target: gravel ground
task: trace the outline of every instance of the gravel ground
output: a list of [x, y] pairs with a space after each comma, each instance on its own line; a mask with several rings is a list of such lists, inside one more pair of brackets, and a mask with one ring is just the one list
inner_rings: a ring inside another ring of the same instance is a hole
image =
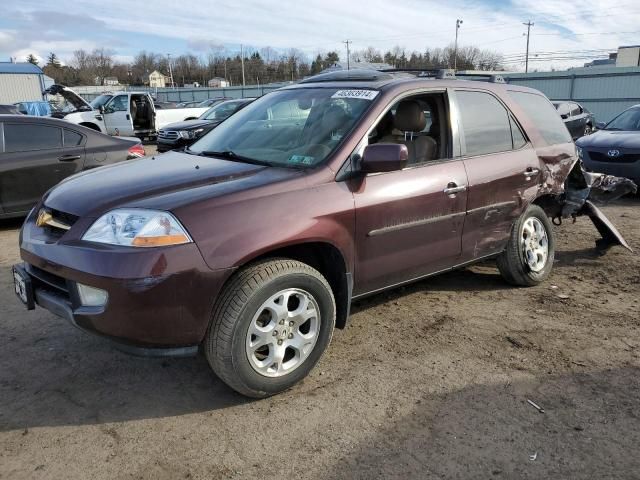
[[[294, 390], [268, 400], [250, 401], [230, 391], [213, 374], [202, 357], [187, 359], [146, 359], [127, 356], [43, 310], [25, 311], [12, 292], [10, 265], [18, 260], [18, 222], [2, 222], [0, 231], [0, 479], [84, 479], [349, 478], [537, 478], [638, 478], [640, 467], [640, 319], [640, 258], [618, 247], [600, 257], [592, 250], [597, 234], [587, 218], [557, 228], [558, 246], [557, 261], [550, 281], [536, 288], [516, 289], [503, 284], [492, 263], [475, 266], [373, 297], [355, 305], [348, 329], [337, 332], [328, 351], [312, 374]], [[640, 201], [636, 196], [603, 209], [636, 250], [640, 250]], [[540, 414], [526, 399], [544, 408]]]

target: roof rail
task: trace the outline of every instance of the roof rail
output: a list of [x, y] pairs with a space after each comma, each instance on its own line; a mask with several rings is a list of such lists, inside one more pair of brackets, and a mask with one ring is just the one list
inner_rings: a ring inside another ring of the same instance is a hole
[[407, 69], [403, 68], [397, 69], [382, 69], [377, 71], [388, 73], [410, 73], [414, 74], [418, 77], [422, 77], [440, 79], [461, 79], [479, 81], [483, 81], [493, 83], [507, 83], [502, 75], [479, 73], [457, 73], [451, 69]]
[[419, 69], [397, 68], [391, 69], [382, 69], [378, 71], [388, 73], [410, 73], [414, 74], [418, 77], [423, 77], [441, 79], [451, 79], [455, 78], [454, 70], [448, 69]]

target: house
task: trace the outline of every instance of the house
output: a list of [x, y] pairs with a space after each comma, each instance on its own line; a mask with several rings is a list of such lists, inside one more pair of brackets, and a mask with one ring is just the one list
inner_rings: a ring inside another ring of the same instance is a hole
[[223, 78], [219, 77], [215, 77], [211, 79], [210, 79], [207, 84], [209, 88], [224, 88], [229, 86], [229, 82]]
[[117, 77], [105, 77], [103, 78], [97, 75], [94, 79], [94, 85], [99, 86], [114, 86], [119, 85], [119, 82]]
[[143, 76], [143, 80], [144, 84], [150, 87], [155, 88], [163, 88], [167, 86], [171, 86], [171, 79], [167, 76], [160, 72], [156, 70], [150, 73]]
[[10, 104], [29, 101], [43, 101], [44, 81], [44, 75], [42, 71], [38, 66], [28, 63], [0, 62], [0, 104]]

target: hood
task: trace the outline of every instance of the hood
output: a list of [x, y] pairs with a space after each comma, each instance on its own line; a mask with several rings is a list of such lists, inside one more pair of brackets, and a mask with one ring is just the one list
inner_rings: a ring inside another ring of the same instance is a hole
[[68, 178], [49, 191], [43, 201], [47, 207], [81, 217], [97, 217], [114, 208], [126, 207], [153, 208], [171, 210], [189, 203], [237, 191], [255, 187], [299, 175], [300, 171], [294, 169], [274, 168], [176, 152], [119, 163], [83, 172]]
[[576, 141], [576, 145], [583, 148], [619, 148], [633, 150], [640, 150], [640, 131], [617, 131], [599, 130], [592, 134], [584, 137], [583, 137]]
[[178, 122], [173, 123], [163, 126], [162, 130], [187, 130], [204, 127], [212, 128], [221, 122], [214, 120], [207, 120], [197, 119], [195, 120], [189, 120]]
[[76, 110], [92, 110], [91, 105], [87, 102], [80, 96], [72, 90], [67, 87], [58, 84], [54, 84], [47, 89], [44, 93], [52, 95], [60, 95], [68, 102], [76, 108]]

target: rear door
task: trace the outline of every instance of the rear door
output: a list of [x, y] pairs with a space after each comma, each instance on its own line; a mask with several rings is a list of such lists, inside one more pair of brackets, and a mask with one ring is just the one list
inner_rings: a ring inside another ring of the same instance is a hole
[[522, 130], [506, 107], [498, 98], [488, 91], [458, 89], [455, 93], [455, 102], [459, 124], [463, 159], [468, 178], [468, 193], [467, 212], [462, 239], [463, 258], [466, 262], [500, 252], [506, 243], [513, 224], [523, 211], [525, 200], [537, 192], [540, 179], [539, 162], [535, 151], [523, 135]]
[[[65, 152], [63, 141], [63, 128], [49, 124], [14, 122], [3, 122], [4, 148], [0, 156], [0, 201], [6, 213], [16, 213], [27, 212], [42, 196], [50, 188], [65, 178], [81, 170], [84, 157], [83, 148], [79, 154], [77, 149], [71, 149]], [[75, 158], [64, 157], [68, 154]]]
[[134, 136], [134, 130], [132, 118], [130, 112], [129, 96], [126, 94], [119, 94], [121, 95], [116, 95], [104, 106], [104, 120], [108, 135], [126, 136]]

